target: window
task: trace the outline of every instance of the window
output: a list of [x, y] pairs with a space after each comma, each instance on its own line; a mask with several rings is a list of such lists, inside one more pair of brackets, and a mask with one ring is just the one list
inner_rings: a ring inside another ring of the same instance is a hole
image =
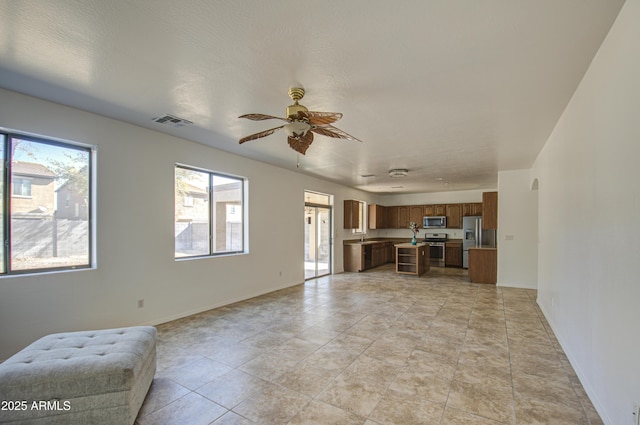
[[[47, 140], [9, 133], [0, 133], [2, 163], [1, 192], [2, 227], [0, 234], [4, 242], [0, 248], [0, 274], [14, 274], [90, 267], [92, 258], [91, 187], [92, 149], [69, 143]], [[76, 207], [71, 213], [66, 207], [75, 202]]]
[[366, 234], [367, 226], [367, 213], [366, 215], [367, 208], [367, 204], [362, 201], [357, 201], [358, 205], [358, 221], [359, 227], [352, 229], [352, 234]]
[[13, 195], [18, 196], [31, 197], [31, 180], [26, 178], [19, 178], [15, 177], [13, 181]]
[[175, 171], [175, 257], [180, 258], [208, 256], [244, 252], [244, 179], [188, 167], [176, 164]]

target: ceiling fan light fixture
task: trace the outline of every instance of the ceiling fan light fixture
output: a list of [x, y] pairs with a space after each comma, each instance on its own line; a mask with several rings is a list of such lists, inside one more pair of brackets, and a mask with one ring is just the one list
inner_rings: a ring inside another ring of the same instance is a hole
[[408, 173], [408, 170], [406, 169], [391, 169], [393, 170], [389, 170], [389, 176], [392, 178], [399, 178], [406, 177]]
[[273, 116], [265, 114], [255, 113], [242, 115], [238, 118], [244, 118], [256, 121], [274, 119], [285, 121], [286, 124], [243, 137], [239, 140], [239, 144], [258, 139], [268, 136], [281, 129], [287, 134], [287, 141], [290, 147], [297, 152], [304, 155], [314, 139], [314, 133], [323, 136], [346, 140], [361, 141], [332, 125], [342, 117], [342, 113], [310, 111], [298, 102], [304, 95], [304, 89], [294, 87], [289, 90], [289, 94], [294, 103], [287, 108], [285, 118]]
[[289, 137], [298, 138], [305, 135], [312, 128], [309, 124], [303, 121], [294, 121], [284, 126], [283, 129]]

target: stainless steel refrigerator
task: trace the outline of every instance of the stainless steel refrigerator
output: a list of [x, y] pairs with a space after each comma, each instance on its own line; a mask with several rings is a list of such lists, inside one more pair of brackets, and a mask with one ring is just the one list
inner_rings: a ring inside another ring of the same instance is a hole
[[463, 268], [468, 269], [468, 262], [469, 248], [483, 247], [488, 248], [496, 248], [496, 230], [492, 230], [482, 229], [482, 216], [468, 216], [463, 218]]

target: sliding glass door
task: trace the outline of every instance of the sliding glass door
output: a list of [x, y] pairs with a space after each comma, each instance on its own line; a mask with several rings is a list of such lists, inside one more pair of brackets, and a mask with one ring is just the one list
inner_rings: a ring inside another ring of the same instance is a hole
[[305, 228], [304, 257], [305, 279], [310, 279], [330, 274], [332, 261], [331, 260], [331, 206], [319, 205], [307, 202], [305, 204], [304, 224]]

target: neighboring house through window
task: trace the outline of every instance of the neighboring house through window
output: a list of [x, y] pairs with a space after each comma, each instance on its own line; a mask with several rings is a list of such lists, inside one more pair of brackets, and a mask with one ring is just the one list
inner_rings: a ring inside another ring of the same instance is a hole
[[[31, 179], [25, 178], [19, 178], [15, 177], [13, 183], [13, 195], [18, 196], [31, 197]], [[14, 171], [14, 175], [18, 175]], [[15, 164], [18, 165], [20, 164]]]
[[91, 182], [90, 175], [92, 156], [91, 148], [68, 143], [48, 140], [10, 133], [0, 133], [0, 155], [2, 159], [0, 185], [2, 192], [0, 199], [2, 213], [0, 235], [3, 241], [0, 248], [0, 274], [11, 274], [91, 267], [92, 263], [91, 243], [92, 239], [92, 229], [90, 217], [91, 193]]
[[244, 191], [245, 179], [176, 164], [175, 171], [175, 258], [199, 257], [244, 252]]

